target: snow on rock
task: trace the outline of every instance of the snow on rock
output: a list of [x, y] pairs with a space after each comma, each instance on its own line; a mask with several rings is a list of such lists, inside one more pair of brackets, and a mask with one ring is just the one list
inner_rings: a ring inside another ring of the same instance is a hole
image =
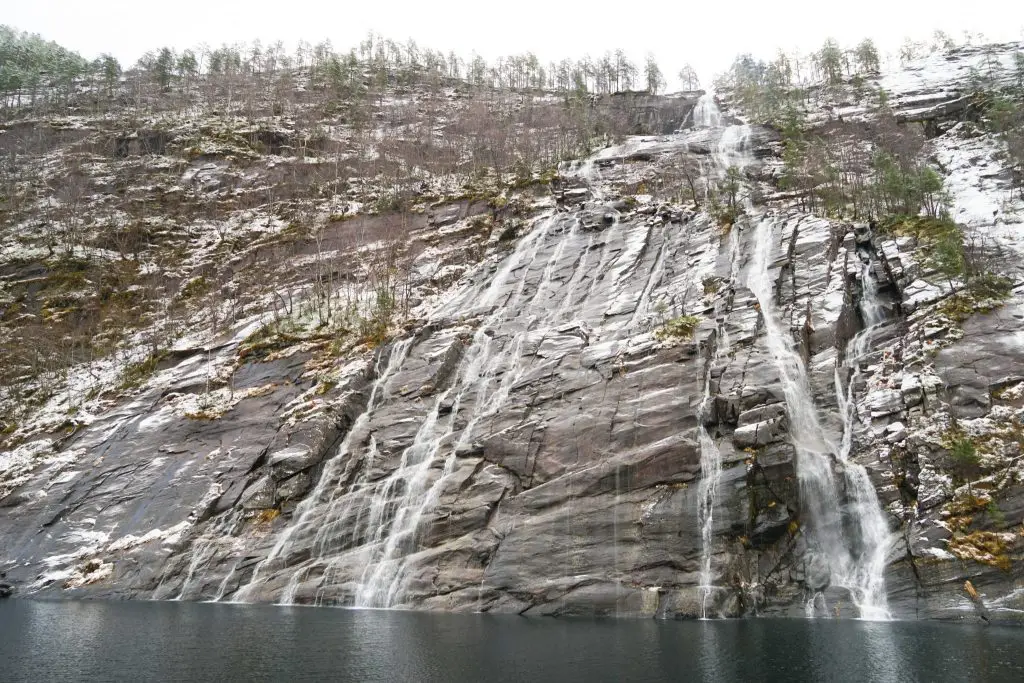
[[1023, 48], [1019, 41], [1001, 44], [960, 47], [950, 51], [935, 51], [885, 74], [878, 80], [878, 84], [891, 94], [895, 104], [914, 106], [944, 98], [951, 99], [968, 86], [971, 81], [982, 75], [992, 76], [995, 82], [1009, 85], [1014, 82], [1015, 54]]

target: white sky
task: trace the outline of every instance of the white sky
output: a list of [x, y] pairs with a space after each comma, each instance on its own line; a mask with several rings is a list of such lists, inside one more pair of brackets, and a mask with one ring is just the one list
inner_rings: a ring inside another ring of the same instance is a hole
[[370, 29], [401, 42], [411, 37], [421, 46], [468, 55], [473, 49], [487, 58], [532, 50], [544, 62], [623, 48], [637, 61], [652, 51], [668, 76], [690, 62], [704, 78], [725, 69], [741, 51], [769, 57], [777, 47], [810, 51], [832, 35], [845, 47], [869, 36], [884, 50], [895, 50], [905, 37], [926, 38], [939, 28], [960, 39], [965, 29], [993, 40], [1024, 39], [1024, 4], [1018, 0], [857, 0], [849, 4], [824, 0], [719, 0], [699, 4], [653, 0], [641, 2], [590, 0], [327, 0], [166, 0], [5, 0], [0, 22], [37, 33], [91, 57], [109, 51], [129, 65], [147, 50], [166, 45], [180, 49], [205, 42], [212, 46], [258, 38], [266, 42], [281, 40], [290, 46], [301, 38], [313, 43], [329, 37], [336, 48], [356, 46]]

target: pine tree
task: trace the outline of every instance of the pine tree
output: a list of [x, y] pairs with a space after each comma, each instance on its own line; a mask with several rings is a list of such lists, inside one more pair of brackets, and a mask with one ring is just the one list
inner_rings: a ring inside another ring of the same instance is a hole
[[644, 69], [646, 88], [651, 95], [656, 94], [664, 87], [665, 83], [661, 70], [652, 54], [648, 54], [645, 61], [645, 69]]
[[687, 64], [680, 71], [678, 76], [684, 89], [689, 91], [693, 91], [700, 88], [700, 84], [698, 76], [695, 70], [691, 65]]
[[816, 65], [827, 84], [834, 85], [842, 83], [842, 65], [843, 59], [842, 52], [835, 40], [829, 38], [815, 56]]
[[865, 39], [855, 48], [855, 57], [859, 68], [861, 72], [869, 74], [877, 74], [880, 70], [880, 60], [878, 51], [871, 39]]

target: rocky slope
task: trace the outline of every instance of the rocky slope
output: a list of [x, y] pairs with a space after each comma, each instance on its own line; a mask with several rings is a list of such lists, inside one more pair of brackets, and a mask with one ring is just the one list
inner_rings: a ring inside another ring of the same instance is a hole
[[[473, 201], [438, 201], [422, 214], [407, 215], [397, 264], [408, 276], [408, 309], [399, 325], [340, 345], [282, 296], [259, 301], [213, 332], [199, 319], [126, 398], [73, 403], [74, 381], [19, 428], [20, 441], [0, 455], [0, 568], [21, 595], [276, 602], [526, 613], [672, 617], [830, 614], [856, 617], [858, 600], [816, 561], [809, 501], [802, 497], [790, 398], [764, 322], [772, 314], [803, 362], [813, 404], [828, 440], [850, 439], [850, 465], [833, 458], [836, 473], [865, 466], [892, 532], [883, 551], [888, 611], [897, 618], [972, 618], [978, 605], [962, 588], [967, 579], [979, 590], [988, 618], [1015, 619], [1021, 612], [1023, 376], [1021, 372], [1023, 292], [987, 312], [958, 315], [948, 285], [922, 265], [915, 240], [802, 213], [770, 185], [781, 168], [779, 135], [756, 125], [728, 144], [736, 129], [704, 125], [685, 98], [663, 116], [645, 103], [643, 115], [680, 132], [628, 139], [583, 161], [562, 165], [558, 178], [514, 193], [515, 218]], [[945, 175], [956, 217], [994, 241], [1006, 273], [1020, 283], [1022, 200], [1011, 195], [997, 139], [954, 125], [971, 51], [951, 57], [952, 71], [924, 63], [883, 79], [898, 115], [934, 126], [929, 148]], [[297, 269], [317, 269], [326, 250], [357, 301], [374, 296], [373, 256], [385, 247], [354, 235], [376, 234], [387, 216], [333, 222], [324, 240], [246, 253], [229, 263], [238, 272], [277, 280], [290, 299], [309, 302], [315, 292], [288, 277]], [[657, 187], [689, 164], [712, 178], [723, 154], [740, 154], [753, 205], [730, 229], [693, 206], [668, 201]], [[969, 433], [983, 446], [982, 469], [969, 485], [953, 485], [950, 439]], [[855, 362], [847, 346], [867, 326], [867, 305], [880, 316]], [[842, 490], [839, 502], [847, 535], [857, 526], [853, 492]], [[772, 312], [750, 287], [755, 274], [771, 281]], [[281, 230], [250, 216], [241, 231]], [[845, 387], [852, 382], [852, 421], [843, 418]], [[867, 109], [836, 104], [845, 117], [871, 116]], [[712, 447], [721, 469], [707, 467]]]

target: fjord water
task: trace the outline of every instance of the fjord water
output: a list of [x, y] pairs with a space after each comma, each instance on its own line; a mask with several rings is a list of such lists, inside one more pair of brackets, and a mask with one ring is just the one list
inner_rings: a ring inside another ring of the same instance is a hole
[[476, 614], [435, 614], [377, 610], [350, 610], [223, 604], [108, 602], [42, 602], [18, 600], [0, 603], [0, 680], [6, 681], [265, 681], [282, 680], [465, 682], [476, 681], [776, 681], [790, 683], [810, 681], [1024, 680], [1024, 629], [911, 622], [751, 620], [669, 622], [649, 620], [559, 620]]

